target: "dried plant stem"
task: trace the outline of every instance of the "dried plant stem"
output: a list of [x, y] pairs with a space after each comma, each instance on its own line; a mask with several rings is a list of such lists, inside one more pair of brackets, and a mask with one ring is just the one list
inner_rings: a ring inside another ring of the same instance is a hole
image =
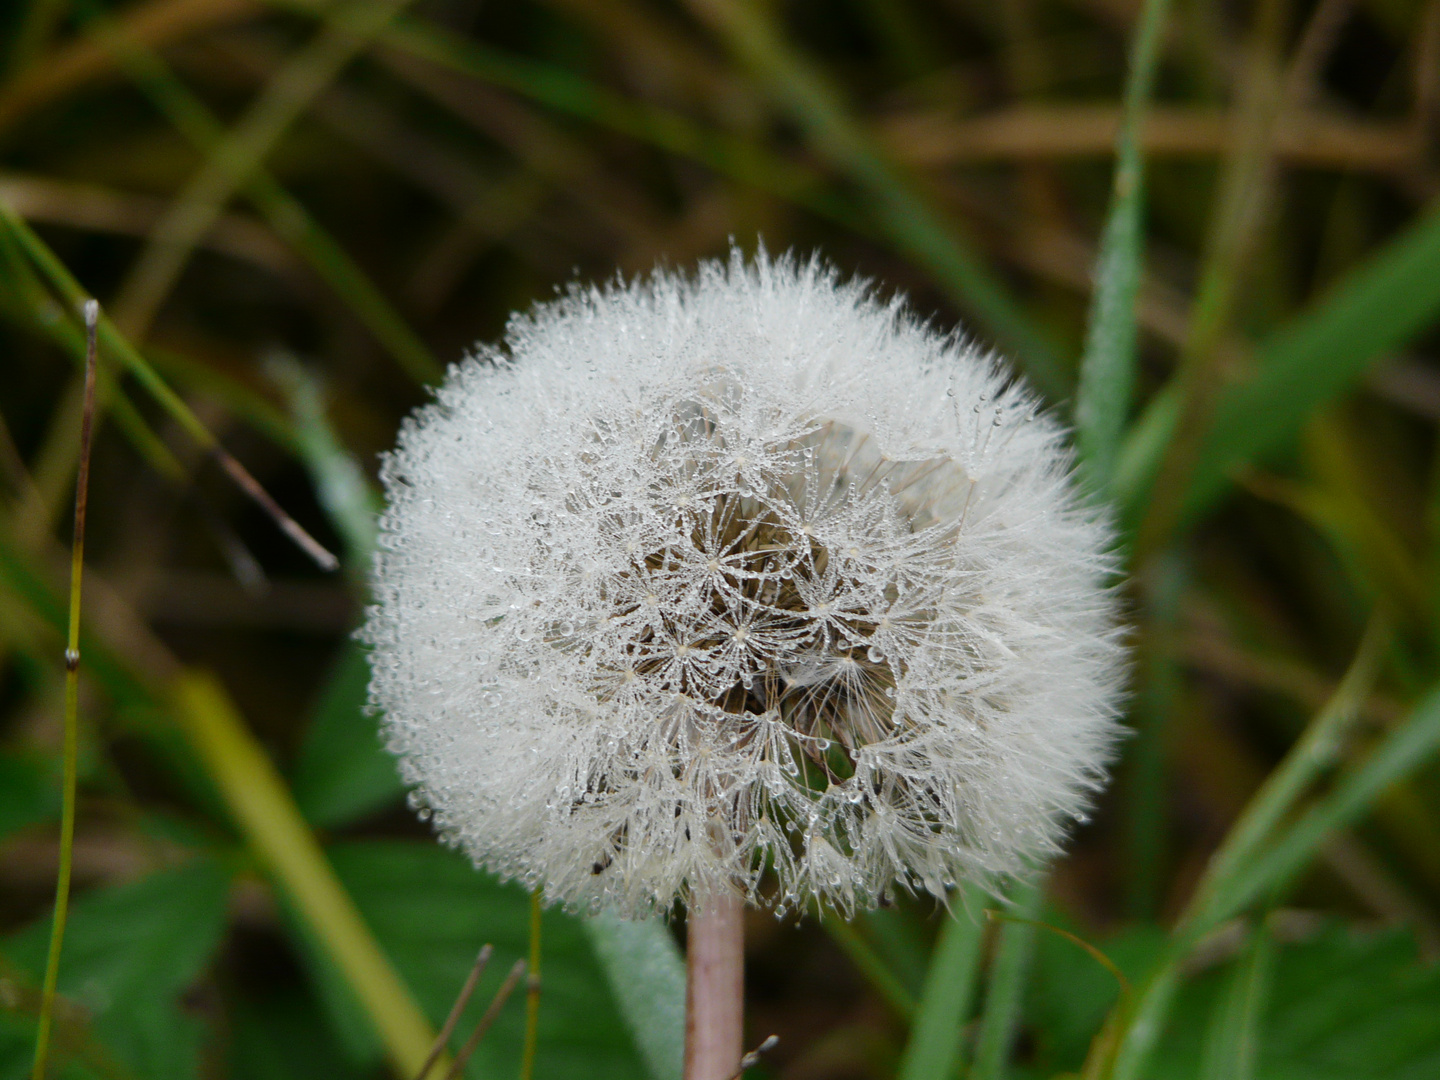
[[683, 1080], [729, 1080], [735, 1073], [743, 1053], [743, 901], [732, 893], [698, 895], [690, 908], [687, 926], [686, 1042]]
[[33, 1079], [44, 1080], [49, 1041], [70, 890], [76, 808], [78, 739], [79, 641], [83, 555], [96, 388], [98, 304], [94, 299], [83, 302], [87, 341], [80, 452], [77, 477], [72, 546], [68, 628], [65, 661], [66, 670], [63, 748], [63, 793], [60, 852], [54, 912], [35, 1047]]

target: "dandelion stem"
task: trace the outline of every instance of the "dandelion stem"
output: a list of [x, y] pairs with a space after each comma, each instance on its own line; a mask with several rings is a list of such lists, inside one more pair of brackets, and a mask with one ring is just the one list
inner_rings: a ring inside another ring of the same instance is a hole
[[728, 893], [697, 896], [691, 907], [687, 927], [687, 981], [684, 1080], [729, 1080], [735, 1073], [743, 1052], [743, 902], [738, 896]]

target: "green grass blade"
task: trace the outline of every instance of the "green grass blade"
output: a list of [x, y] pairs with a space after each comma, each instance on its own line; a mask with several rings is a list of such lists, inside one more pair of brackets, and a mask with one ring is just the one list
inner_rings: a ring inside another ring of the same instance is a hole
[[1035, 922], [1044, 898], [1043, 884], [1033, 881], [1017, 882], [1012, 898], [1013, 907], [998, 914], [1003, 922], [994, 959], [991, 966], [977, 1041], [974, 1065], [969, 1075], [976, 1080], [1000, 1080], [1006, 1075], [1009, 1056], [1019, 1021], [1025, 986], [1033, 956], [1037, 927]]
[[1381, 618], [1372, 619], [1352, 664], [1334, 695], [1307, 726], [1306, 731], [1261, 787], [1211, 859], [1205, 879], [1190, 906], [1202, 931], [1224, 916], [1211, 913], [1212, 908], [1227, 912], [1239, 909], [1233, 901], [1225, 899], [1236, 874], [1255, 859], [1255, 854], [1271, 839], [1277, 827], [1316, 778], [1336, 760], [1349, 729], [1358, 718], [1361, 706], [1370, 693], [1384, 657], [1384, 647], [1388, 634]]
[[1054, 401], [1066, 396], [1070, 380], [1062, 353], [958, 233], [955, 224], [945, 219], [882, 153], [871, 138], [847, 114], [835, 90], [781, 39], [772, 23], [755, 4], [693, 0], [690, 6], [721, 35], [727, 44], [809, 136], [818, 151], [868, 193], [878, 225], [898, 249], [934, 276], [935, 280], [990, 333], [1011, 350], [1033, 384]]
[[1218, 920], [1240, 910], [1266, 892], [1283, 889], [1305, 866], [1328, 837], [1358, 820], [1385, 790], [1426, 762], [1440, 747], [1440, 687], [1435, 688], [1419, 703], [1409, 718], [1386, 735], [1363, 764], [1343, 778], [1329, 795], [1319, 801], [1272, 845], [1258, 853], [1217, 905], [1213, 917]]
[[1147, 0], [1136, 34], [1125, 93], [1110, 208], [1096, 263], [1096, 279], [1076, 395], [1075, 415], [1078, 445], [1092, 483], [1101, 493], [1108, 489], [1131, 405], [1135, 376], [1137, 333], [1135, 305], [1143, 263], [1144, 172], [1139, 140], [1140, 127], [1153, 87], [1169, 0]]
[[956, 910], [945, 919], [936, 942], [908, 1041], [897, 1071], [897, 1080], [945, 1080], [954, 1074], [960, 1061], [965, 1024], [973, 1006], [981, 959], [985, 928], [977, 917], [986, 899], [979, 889], [967, 885], [953, 900]]
[[[1221, 496], [1235, 471], [1288, 445], [1316, 411], [1351, 387], [1374, 360], [1404, 344], [1431, 324], [1440, 310], [1440, 205], [1436, 205], [1287, 324], [1268, 336], [1257, 348], [1254, 375], [1224, 390], [1200, 447], [1184, 502], [1184, 520], [1193, 521]], [[1179, 405], [1172, 395], [1163, 394], [1155, 398], [1128, 438], [1117, 488], [1123, 487], [1131, 515], [1146, 499], [1167, 441], [1163, 434], [1175, 425]]]
[[1260, 1036], [1259, 1028], [1269, 999], [1270, 975], [1275, 955], [1275, 943], [1263, 918], [1253, 930], [1241, 961], [1235, 966], [1226, 989], [1214, 1007], [1214, 1013], [1203, 1051], [1198, 1080], [1253, 1080]]

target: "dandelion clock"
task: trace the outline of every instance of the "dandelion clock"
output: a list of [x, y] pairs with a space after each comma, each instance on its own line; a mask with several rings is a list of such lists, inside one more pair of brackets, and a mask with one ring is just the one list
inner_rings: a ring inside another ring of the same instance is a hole
[[454, 366], [435, 400], [407, 422], [382, 471], [388, 495], [365, 638], [373, 647], [372, 696], [407, 781], [441, 833], [478, 863], [571, 907], [636, 913], [687, 905], [691, 964], [687, 1072], [695, 1080], [724, 1080], [739, 1066], [739, 910], [744, 901], [791, 911], [819, 899], [848, 913], [900, 889], [943, 896], [959, 880], [993, 882], [1053, 853], [1099, 783], [1112, 745], [1122, 666], [1106, 528], [1077, 493], [1062, 429], [997, 359], [919, 322], [903, 307], [815, 262], [734, 255], [727, 262], [569, 293], [512, 320], [504, 341]]

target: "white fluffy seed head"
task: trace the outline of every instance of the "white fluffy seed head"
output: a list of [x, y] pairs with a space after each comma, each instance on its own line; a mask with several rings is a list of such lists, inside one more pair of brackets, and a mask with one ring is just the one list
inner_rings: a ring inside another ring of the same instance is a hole
[[372, 697], [417, 803], [475, 861], [570, 905], [635, 912], [727, 888], [785, 911], [818, 896], [848, 911], [900, 887], [942, 895], [959, 878], [989, 881], [1052, 853], [1104, 777], [1123, 672], [1106, 528], [1076, 495], [1062, 431], [994, 359], [918, 323], [898, 301], [883, 305], [865, 282], [843, 282], [821, 263], [734, 255], [729, 262], [571, 293], [512, 320], [505, 342], [454, 366], [436, 401], [407, 422], [382, 471], [389, 497], [365, 638], [373, 647]]

